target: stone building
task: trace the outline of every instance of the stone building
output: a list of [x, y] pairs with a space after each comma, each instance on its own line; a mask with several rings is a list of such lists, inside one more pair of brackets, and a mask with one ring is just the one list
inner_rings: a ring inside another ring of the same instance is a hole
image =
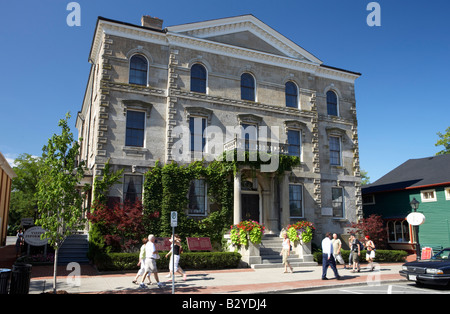
[[[187, 162], [216, 155], [224, 150], [236, 149], [241, 143], [247, 149], [260, 149], [300, 156], [301, 165], [280, 177], [271, 169], [251, 174], [244, 168], [234, 177], [234, 223], [250, 218], [265, 224], [268, 233], [277, 233], [289, 224], [298, 220], [307, 220], [315, 223], [317, 238], [328, 231], [340, 233], [347, 224], [358, 220], [362, 214], [357, 124], [354, 83], [359, 73], [324, 65], [322, 61], [252, 15], [233, 17], [162, 28], [163, 20], [143, 15], [140, 26], [99, 17], [96, 26], [89, 58], [91, 69], [81, 110], [78, 114], [76, 125], [82, 140], [81, 158], [87, 162], [91, 177], [99, 175], [108, 158], [115, 169], [124, 168], [123, 182], [110, 190], [110, 196], [125, 199], [142, 197], [143, 174], [158, 160], [165, 163], [172, 161]], [[210, 209], [207, 193], [207, 185], [201, 180], [194, 180], [189, 200], [196, 200], [186, 210], [192, 217], [206, 217]]]

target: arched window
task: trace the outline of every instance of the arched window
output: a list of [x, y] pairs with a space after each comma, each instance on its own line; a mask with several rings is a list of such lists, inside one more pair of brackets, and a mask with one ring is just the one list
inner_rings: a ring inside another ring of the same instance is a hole
[[147, 84], [147, 77], [148, 63], [146, 58], [141, 55], [133, 55], [130, 60], [129, 82], [131, 84], [142, 85], [146, 86]]
[[286, 105], [287, 107], [298, 108], [298, 90], [296, 84], [290, 81], [287, 81], [285, 85], [285, 89]]
[[337, 96], [335, 92], [330, 90], [326, 93], [327, 99], [327, 114], [329, 115], [338, 116], [338, 109]]
[[191, 68], [191, 91], [196, 92], [202, 93], [206, 93], [206, 82], [207, 74], [206, 70], [204, 66], [200, 64], [194, 64]]
[[241, 76], [241, 98], [242, 100], [246, 100], [255, 101], [255, 82], [254, 78], [251, 74], [247, 73], [243, 73]]

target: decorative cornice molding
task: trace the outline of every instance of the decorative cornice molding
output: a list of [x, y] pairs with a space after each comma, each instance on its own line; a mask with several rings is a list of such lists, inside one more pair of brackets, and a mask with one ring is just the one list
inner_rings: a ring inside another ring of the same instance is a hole
[[[346, 82], [353, 83], [360, 75], [352, 72], [321, 66], [321, 61], [317, 59], [320, 63], [310, 61], [306, 59], [298, 59], [294, 57], [286, 57], [216, 42], [173, 32], [169, 31], [163, 33], [141, 28], [136, 26], [125, 25], [108, 21], [100, 20], [95, 33], [89, 61], [95, 64], [98, 60], [104, 34], [169, 46], [176, 46], [219, 54], [240, 59], [282, 67], [309, 73], [318, 76]], [[275, 37], [271, 36], [272, 41], [277, 40], [284, 48], [282, 49], [288, 49], [288, 45]], [[255, 32], [256, 26], [252, 26], [253, 32]], [[259, 32], [265, 32], [262, 28]]]

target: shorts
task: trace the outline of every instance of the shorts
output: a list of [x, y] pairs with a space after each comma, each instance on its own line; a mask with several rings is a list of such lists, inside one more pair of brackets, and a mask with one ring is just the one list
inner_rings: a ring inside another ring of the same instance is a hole
[[358, 253], [357, 252], [353, 252], [352, 257], [352, 262], [357, 263], [359, 263], [360, 262]]
[[342, 257], [341, 254], [335, 254], [337, 255], [333, 255], [336, 261], [340, 263], [342, 265], [346, 264], [345, 263], [345, 262]]
[[366, 259], [370, 259], [368, 258], [374, 259], [375, 257], [375, 251], [373, 250], [371, 251], [367, 251], [366, 255]]
[[149, 273], [156, 273], [157, 271], [156, 260], [152, 258], [146, 258], [145, 261], [145, 271]]

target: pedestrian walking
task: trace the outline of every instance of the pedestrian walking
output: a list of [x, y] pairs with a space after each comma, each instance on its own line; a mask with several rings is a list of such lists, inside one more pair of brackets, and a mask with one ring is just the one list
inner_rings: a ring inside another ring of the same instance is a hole
[[330, 232], [327, 232], [324, 239], [322, 241], [322, 265], [323, 269], [322, 274], [322, 280], [329, 280], [326, 276], [329, 265], [332, 269], [334, 273], [337, 280], [340, 280], [341, 278], [337, 270], [335, 260], [333, 256], [333, 245], [331, 241], [332, 235]]
[[[186, 279], [187, 276], [185, 271], [179, 266], [180, 254], [181, 254], [183, 250], [181, 244], [181, 239], [178, 234], [173, 235], [174, 241], [175, 242], [171, 244], [171, 250], [164, 256], [167, 258], [171, 255], [173, 254], [173, 258], [170, 258], [169, 266], [170, 272], [166, 277], [171, 278], [169, 279], [170, 281], [173, 273], [177, 272], [183, 276], [183, 280], [187, 280]], [[170, 240], [172, 243], [172, 238]]]
[[159, 259], [159, 255], [155, 245], [156, 238], [152, 234], [148, 236], [148, 242], [146, 243], [145, 252], [146, 256], [145, 263], [145, 272], [142, 278], [141, 282], [140, 287], [143, 288], [145, 287], [144, 280], [148, 273], [149, 277], [151, 272], [152, 273], [153, 273], [155, 279], [158, 287], [161, 289], [162, 285], [159, 281], [158, 272], [156, 262], [157, 259]]
[[371, 241], [369, 236], [366, 236], [365, 239], [366, 255], [366, 259], [369, 264], [369, 268], [371, 272], [372, 271], [374, 270], [373, 261], [375, 257], [375, 245], [372, 240]]
[[282, 256], [282, 262], [284, 266], [284, 273], [288, 273], [287, 267], [289, 266], [290, 272], [291, 273], [293, 273], [293, 269], [289, 262], [288, 263], [288, 258], [290, 255], [290, 250], [291, 246], [290, 244], [290, 240], [287, 235], [287, 233], [285, 230], [282, 234], [283, 237], [282, 248], [280, 255]]
[[345, 261], [344, 260], [341, 254], [342, 243], [340, 239], [338, 237], [336, 233], [335, 234], [334, 232], [332, 241], [333, 249], [333, 255], [335, 259], [335, 261], [339, 262], [339, 264], [344, 265], [344, 269], [346, 269]]
[[[146, 244], [148, 241], [148, 239], [143, 237], [142, 242], [143, 243], [140, 249], [139, 258], [139, 260], [137, 266], [140, 266], [140, 268], [137, 273], [135, 279], [131, 282], [138, 285], [138, 278], [144, 274], [145, 272], [145, 266], [146, 248]], [[149, 283], [148, 282], [149, 286], [151, 284], [151, 280], [149, 274], [147, 274], [147, 276]]]
[[22, 252], [22, 248], [24, 244], [24, 233], [22, 229], [19, 229], [17, 233], [17, 237], [15, 245], [16, 251], [16, 258], [20, 256]]
[[351, 234], [349, 239], [350, 247], [352, 254], [352, 272], [356, 272], [356, 268], [358, 273], [359, 271], [360, 273], [360, 257], [361, 247], [360, 243], [358, 239], [356, 239], [355, 235]]

